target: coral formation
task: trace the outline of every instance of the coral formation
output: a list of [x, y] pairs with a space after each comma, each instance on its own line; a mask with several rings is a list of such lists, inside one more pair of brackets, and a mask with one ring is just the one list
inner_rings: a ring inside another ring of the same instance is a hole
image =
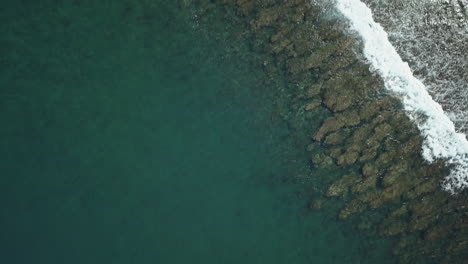
[[192, 1], [203, 11], [214, 3], [223, 9], [228, 21], [239, 23], [239, 36], [249, 42], [252, 49], [260, 55], [261, 65], [271, 78], [286, 76], [288, 83], [281, 86], [289, 96], [288, 105], [279, 106], [279, 115], [287, 121], [293, 134], [310, 142], [302, 142], [311, 162], [312, 178], [315, 170], [326, 170], [335, 169], [344, 171], [340, 178], [323, 180], [329, 185], [317, 187], [323, 195], [319, 198], [314, 197], [308, 208], [315, 210], [327, 208], [328, 201], [343, 201], [345, 206], [337, 213], [338, 219], [359, 222], [358, 227], [370, 231], [375, 229], [378, 235], [393, 237], [398, 240], [392, 253], [400, 257], [401, 263], [463, 263], [468, 257], [468, 195], [466, 191], [454, 196], [441, 190], [440, 183], [450, 170], [441, 160], [429, 165], [420, 154], [424, 139], [413, 122], [407, 117], [399, 100], [384, 92], [382, 80], [369, 71], [369, 67], [359, 56], [360, 42], [345, 34], [345, 26], [338, 20], [329, 18], [324, 7], [307, 0], [297, 0], [281, 1], [271, 0], [203, 1]]

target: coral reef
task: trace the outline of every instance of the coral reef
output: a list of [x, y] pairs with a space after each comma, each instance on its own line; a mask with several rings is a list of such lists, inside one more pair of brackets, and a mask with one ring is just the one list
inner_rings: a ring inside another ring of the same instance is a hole
[[346, 172], [336, 179], [326, 179], [327, 186], [320, 186], [322, 197], [313, 199], [308, 205], [313, 211], [327, 208], [328, 201], [344, 201], [344, 207], [337, 214], [338, 219], [359, 222], [358, 228], [377, 231], [378, 235], [393, 237], [398, 240], [392, 253], [400, 257], [400, 263], [467, 263], [468, 255], [468, 195], [466, 191], [454, 197], [440, 189], [440, 182], [447, 174], [449, 169], [442, 160], [428, 165], [421, 156], [422, 139], [418, 130], [405, 114], [399, 100], [381, 91], [383, 85], [379, 77], [371, 74], [368, 66], [359, 56], [360, 42], [345, 33], [344, 26], [340, 21], [327, 18], [323, 7], [306, 0], [276, 1], [272, 0], [202, 1], [192, 1], [199, 8], [206, 11], [214, 4], [223, 9], [227, 20], [239, 25], [238, 35], [249, 42], [251, 49], [259, 54], [261, 65], [272, 79], [282, 76], [287, 77], [288, 83], [279, 86], [289, 94], [288, 103], [278, 106], [280, 116], [288, 122], [292, 133], [296, 133], [308, 153], [312, 170], [329, 170], [335, 168]]

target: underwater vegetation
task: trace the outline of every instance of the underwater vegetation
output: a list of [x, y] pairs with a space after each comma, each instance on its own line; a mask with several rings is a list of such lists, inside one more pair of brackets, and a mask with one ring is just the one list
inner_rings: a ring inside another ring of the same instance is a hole
[[408, 115], [401, 100], [384, 88], [384, 79], [371, 71], [362, 51], [364, 43], [358, 37], [348, 33], [348, 25], [335, 11], [332, 3], [303, 0], [280, 1], [270, 0], [254, 0], [222, 1], [195, 0], [180, 2], [184, 8], [191, 8], [198, 23], [208, 25], [216, 12], [229, 25], [229, 33], [246, 40], [259, 57], [259, 64], [271, 79], [286, 77], [287, 84], [279, 84], [287, 96], [277, 99], [278, 115], [288, 123], [291, 134], [295, 135], [303, 145], [310, 169], [309, 177], [313, 178], [317, 171], [329, 172], [330, 178], [317, 180], [322, 183], [311, 187], [304, 183], [304, 189], [314, 189], [305, 199], [310, 199], [310, 210], [334, 210], [332, 204], [342, 204], [341, 209], [335, 213], [340, 221], [351, 221], [358, 230], [395, 239], [393, 254], [399, 257], [400, 263], [468, 263], [468, 191], [462, 190], [455, 195], [443, 190], [441, 183], [454, 167], [440, 158], [429, 164], [421, 152], [425, 139], [417, 125]]

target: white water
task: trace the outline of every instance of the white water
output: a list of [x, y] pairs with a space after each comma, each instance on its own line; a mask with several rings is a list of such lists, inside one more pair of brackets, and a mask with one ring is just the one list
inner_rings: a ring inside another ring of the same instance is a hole
[[408, 62], [415, 76], [422, 81], [435, 101], [442, 105], [443, 109], [455, 125], [456, 131], [468, 134], [468, 0], [362, 0], [372, 11], [374, 20], [382, 25], [388, 34], [391, 42], [402, 59]]
[[384, 81], [386, 89], [400, 97], [408, 115], [417, 125], [425, 139], [423, 144], [422, 155], [429, 163], [442, 158], [452, 167], [450, 175], [446, 177], [443, 185], [444, 189], [453, 193], [468, 187], [468, 142], [464, 134], [456, 132], [454, 124], [444, 112], [441, 106], [433, 100], [423, 83], [414, 76], [408, 64], [402, 60], [400, 56], [390, 42], [387, 34], [381, 25], [375, 22], [371, 10], [362, 2], [358, 0], [336, 0], [336, 8], [349, 22], [351, 30], [355, 31], [362, 39], [364, 44], [363, 53], [370, 64], [372, 70], [378, 72]]

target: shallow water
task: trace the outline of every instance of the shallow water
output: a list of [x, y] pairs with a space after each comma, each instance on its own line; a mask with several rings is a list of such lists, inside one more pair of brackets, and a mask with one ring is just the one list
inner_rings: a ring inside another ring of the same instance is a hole
[[[198, 30], [191, 13], [181, 9], [172, 1], [123, 1], [32, 1], [10, 1], [0, 10], [2, 57], [0, 68], [0, 119], [3, 124], [0, 133], [0, 191], [1, 261], [5, 263], [379, 263], [393, 263], [386, 240], [368, 237], [336, 219], [336, 211], [307, 212], [306, 201], [297, 192], [302, 188], [287, 179], [308, 170], [307, 163], [301, 162], [303, 153], [292, 144], [294, 136], [282, 121], [272, 117], [271, 91], [265, 85], [266, 76], [246, 58], [256, 57], [240, 45], [226, 45], [222, 24], [218, 33], [219, 39], [209, 39]], [[228, 46], [239, 47], [235, 54]], [[329, 175], [315, 175], [318, 179]]]

